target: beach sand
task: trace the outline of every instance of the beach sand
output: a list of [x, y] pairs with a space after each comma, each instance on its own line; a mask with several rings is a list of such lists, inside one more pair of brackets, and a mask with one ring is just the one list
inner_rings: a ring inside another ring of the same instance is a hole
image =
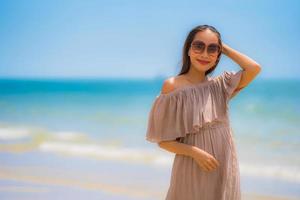
[[[158, 181], [157, 184], [150, 181], [140, 180], [136, 183], [132, 178], [130, 181], [126, 175], [119, 174], [119, 176], [124, 176], [122, 182], [117, 183], [99, 172], [93, 171], [95, 173], [87, 172], [85, 173], [79, 170], [65, 169], [63, 170], [51, 168], [27, 166], [28, 167], [0, 167], [0, 193], [3, 194], [10, 199], [17, 199], [17, 196], [24, 198], [29, 198], [33, 195], [38, 195], [40, 199], [56, 198], [58, 194], [68, 198], [79, 199], [83, 199], [87, 198], [84, 194], [88, 195], [90, 199], [124, 200], [147, 200], [164, 199], [166, 189], [166, 185], [161, 185]], [[242, 193], [242, 200], [296, 200], [296, 198], [292, 198], [275, 196], [270, 196], [252, 193]], [[142, 186], [145, 181], [148, 185], [148, 187]]]
[[248, 194], [242, 193], [242, 200], [297, 200], [297, 198], [288, 197], [268, 196], [257, 194]]

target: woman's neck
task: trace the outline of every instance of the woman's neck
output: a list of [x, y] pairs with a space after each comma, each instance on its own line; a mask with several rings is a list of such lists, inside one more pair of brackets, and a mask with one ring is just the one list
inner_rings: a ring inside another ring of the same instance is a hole
[[199, 83], [204, 81], [208, 79], [207, 78], [205, 74], [205, 72], [203, 72], [196, 70], [192, 67], [190, 67], [190, 70], [186, 73], [186, 77], [188, 80], [190, 82], [194, 84], [195, 83]]

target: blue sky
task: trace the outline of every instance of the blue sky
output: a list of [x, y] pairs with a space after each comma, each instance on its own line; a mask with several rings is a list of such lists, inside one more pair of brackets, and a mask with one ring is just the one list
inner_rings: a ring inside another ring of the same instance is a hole
[[[298, 58], [300, 50], [300, 27], [299, 23], [300, 15], [300, 1], [263, 1], [257, 0], [235, 1], [231, 0], [221, 1], [159, 1], [127, 1], [123, 0], [95, 1], [72, 1], [54, 0], [34, 1], [0, 0], [0, 77], [125, 77], [146, 78], [176, 75], [180, 70], [181, 50], [187, 33], [196, 25], [207, 24], [215, 26], [221, 34], [224, 43], [256, 60], [263, 68], [260, 78], [281, 77], [285, 78], [300, 78], [300, 62]], [[239, 66], [224, 55], [221, 59], [216, 74], [224, 70], [238, 70]]]

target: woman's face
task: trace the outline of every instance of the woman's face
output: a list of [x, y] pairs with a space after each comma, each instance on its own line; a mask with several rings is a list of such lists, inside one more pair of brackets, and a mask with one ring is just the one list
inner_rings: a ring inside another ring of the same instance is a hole
[[[207, 53], [208, 48], [207, 48], [211, 43], [219, 45], [217, 35], [213, 32], [207, 29], [204, 31], [198, 32], [195, 36], [193, 40], [192, 44], [196, 42], [201, 41], [206, 44], [205, 50], [201, 53], [199, 53], [199, 51], [193, 49], [191, 44], [188, 53], [191, 63], [191, 67], [194, 67], [196, 70], [204, 72], [208, 70], [215, 65], [217, 58], [219, 52], [211, 53]], [[200, 62], [203, 61], [205, 62]]]

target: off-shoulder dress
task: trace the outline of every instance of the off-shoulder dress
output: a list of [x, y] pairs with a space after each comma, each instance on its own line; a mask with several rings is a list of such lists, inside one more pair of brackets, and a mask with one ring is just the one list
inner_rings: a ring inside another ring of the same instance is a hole
[[175, 154], [172, 169], [169, 188], [164, 200], [241, 200], [240, 179], [240, 174], [238, 160], [233, 131], [230, 125], [229, 114], [229, 102], [232, 97], [236, 95], [240, 91], [234, 92], [237, 87], [242, 75], [242, 70], [238, 71], [225, 71], [221, 74], [215, 77], [207, 77], [203, 82], [191, 85], [182, 86], [168, 93], [160, 93], [154, 100], [149, 114], [146, 139], [151, 142], [157, 143], [161, 141], [175, 140], [179, 142], [199, 147], [214, 156], [220, 165], [214, 170], [209, 172], [202, 170], [193, 158], [189, 156], [179, 154]]

